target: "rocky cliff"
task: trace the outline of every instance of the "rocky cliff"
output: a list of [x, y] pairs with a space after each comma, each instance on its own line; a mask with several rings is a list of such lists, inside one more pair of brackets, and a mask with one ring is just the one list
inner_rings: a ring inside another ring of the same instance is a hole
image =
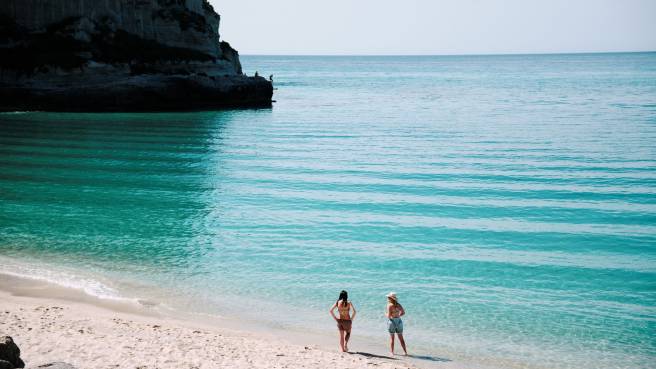
[[246, 77], [242, 73], [238, 52], [221, 40], [218, 32], [220, 17], [206, 0], [3, 0], [0, 4], [0, 110], [122, 111], [137, 110], [209, 109], [226, 106], [270, 105], [273, 88], [270, 82], [260, 77]]

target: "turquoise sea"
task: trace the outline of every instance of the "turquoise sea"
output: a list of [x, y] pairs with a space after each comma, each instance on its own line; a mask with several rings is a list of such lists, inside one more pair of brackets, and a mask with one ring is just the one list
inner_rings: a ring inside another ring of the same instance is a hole
[[241, 319], [273, 327], [278, 333], [310, 331], [337, 338], [328, 310], [341, 289], [347, 289], [360, 314], [354, 325], [354, 342], [388, 342], [383, 314], [386, 292], [396, 291], [407, 311], [406, 336], [412, 352], [430, 357], [502, 368], [656, 368], [656, 53], [624, 54], [407, 57], [314, 57], [254, 56], [242, 58], [247, 73], [274, 74], [276, 102], [272, 109], [185, 113], [129, 114], [60, 114], [35, 112], [0, 114], [0, 272], [53, 281], [107, 299], [137, 299], [157, 308]]

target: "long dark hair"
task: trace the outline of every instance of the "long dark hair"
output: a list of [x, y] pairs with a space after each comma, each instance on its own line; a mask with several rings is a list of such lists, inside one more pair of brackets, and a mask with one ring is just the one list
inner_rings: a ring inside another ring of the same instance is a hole
[[343, 301], [343, 306], [348, 306], [348, 295], [347, 291], [343, 290], [340, 293], [338, 301], [339, 304], [339, 301]]

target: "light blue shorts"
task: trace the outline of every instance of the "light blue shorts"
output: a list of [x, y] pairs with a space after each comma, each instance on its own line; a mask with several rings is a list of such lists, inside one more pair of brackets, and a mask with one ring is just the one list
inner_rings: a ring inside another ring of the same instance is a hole
[[388, 321], [388, 332], [391, 334], [397, 333], [402, 334], [403, 332], [403, 323], [401, 319], [402, 318], [390, 318]]

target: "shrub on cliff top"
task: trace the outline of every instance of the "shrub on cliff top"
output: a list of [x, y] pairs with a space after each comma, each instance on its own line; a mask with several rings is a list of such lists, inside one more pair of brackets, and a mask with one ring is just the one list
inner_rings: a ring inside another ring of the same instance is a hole
[[206, 12], [216, 13], [213, 7], [209, 2], [208, 0], [204, 0], [203, 3], [203, 7]]

